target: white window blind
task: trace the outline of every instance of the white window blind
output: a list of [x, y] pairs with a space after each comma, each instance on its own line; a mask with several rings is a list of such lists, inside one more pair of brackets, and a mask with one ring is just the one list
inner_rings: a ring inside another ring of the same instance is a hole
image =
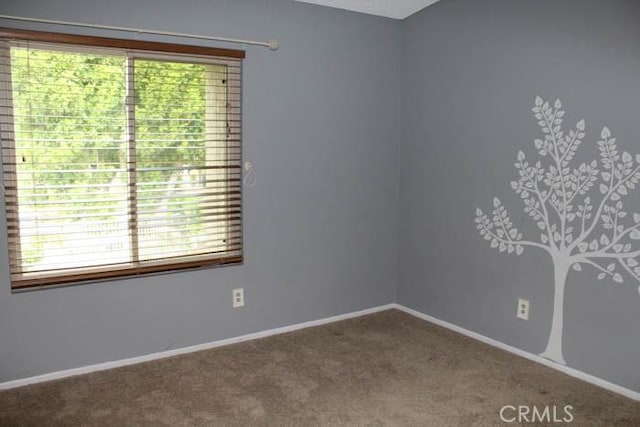
[[225, 56], [225, 51], [215, 50], [216, 55], [188, 54], [158, 43], [138, 42], [140, 49], [131, 49], [131, 40], [124, 49], [100, 41], [109, 39], [68, 37], [70, 42], [52, 44], [42, 40], [4, 39], [0, 48], [1, 107], [0, 130], [11, 278], [14, 289], [238, 262], [242, 261], [241, 142], [241, 58]]

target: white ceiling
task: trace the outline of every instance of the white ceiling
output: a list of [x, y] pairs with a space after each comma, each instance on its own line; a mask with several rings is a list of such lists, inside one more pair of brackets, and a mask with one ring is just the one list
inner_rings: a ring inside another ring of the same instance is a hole
[[364, 13], [388, 17], [398, 19], [403, 19], [438, 1], [439, 0], [295, 0], [298, 1], [359, 12]]

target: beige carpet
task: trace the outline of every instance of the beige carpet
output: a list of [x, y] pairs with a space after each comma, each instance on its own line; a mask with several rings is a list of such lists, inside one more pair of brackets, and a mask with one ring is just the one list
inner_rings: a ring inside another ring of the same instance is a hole
[[98, 425], [102, 426], [281, 425], [303, 426], [310, 425], [489, 426], [500, 425], [499, 411], [504, 405], [557, 406], [561, 417], [563, 405], [572, 405], [575, 426], [640, 426], [640, 403], [622, 397], [392, 309], [373, 315], [217, 349], [0, 392], [0, 426]]

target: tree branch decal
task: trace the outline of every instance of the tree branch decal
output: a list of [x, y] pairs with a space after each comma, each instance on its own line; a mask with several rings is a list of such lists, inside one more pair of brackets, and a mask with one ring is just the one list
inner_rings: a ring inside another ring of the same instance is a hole
[[543, 139], [535, 139], [534, 146], [541, 160], [528, 161], [523, 150], [517, 153], [515, 165], [519, 178], [511, 183], [511, 188], [521, 197], [525, 213], [533, 220], [540, 234], [534, 239], [525, 239], [522, 232], [515, 227], [505, 207], [498, 198], [494, 198], [491, 214], [485, 214], [480, 208], [476, 209], [476, 228], [490, 246], [508, 254], [521, 255], [527, 247], [545, 250], [552, 259], [554, 270], [554, 313], [548, 345], [542, 356], [565, 365], [562, 349], [563, 309], [566, 280], [570, 270], [581, 271], [585, 265], [596, 271], [597, 280], [609, 279], [616, 283], [624, 283], [622, 272], [640, 283], [640, 263], [636, 258], [640, 256], [640, 213], [629, 214], [624, 208], [622, 199], [630, 194], [640, 182], [640, 155], [632, 156], [629, 152], [620, 151], [610, 130], [604, 126], [597, 142], [599, 159], [574, 166], [574, 158], [585, 136], [585, 121], [581, 120], [571, 129], [565, 132], [563, 125], [565, 112], [559, 99], [553, 105], [536, 96], [533, 112], [544, 136]]

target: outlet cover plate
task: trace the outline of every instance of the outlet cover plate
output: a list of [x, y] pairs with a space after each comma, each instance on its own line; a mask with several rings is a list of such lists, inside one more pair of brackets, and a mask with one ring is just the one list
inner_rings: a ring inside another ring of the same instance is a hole
[[517, 314], [517, 318], [525, 320], [529, 320], [529, 312], [530, 302], [527, 300], [520, 298], [518, 299]]

